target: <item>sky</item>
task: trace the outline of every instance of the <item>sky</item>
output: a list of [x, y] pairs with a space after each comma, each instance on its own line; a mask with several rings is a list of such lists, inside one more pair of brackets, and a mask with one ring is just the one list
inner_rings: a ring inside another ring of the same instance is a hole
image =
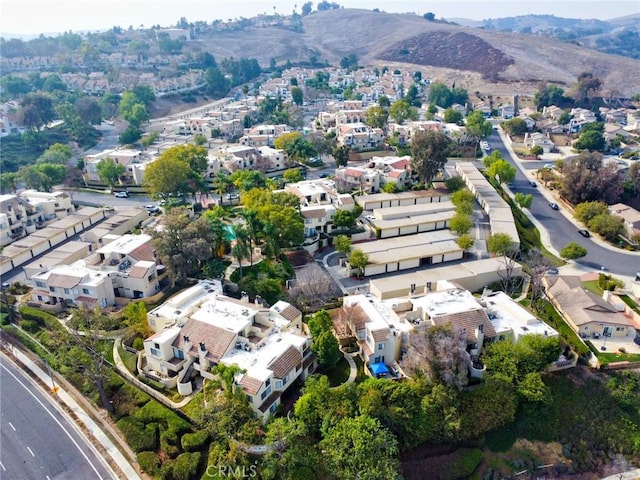
[[[106, 30], [114, 26], [126, 27], [143, 25], [147, 27], [158, 24], [164, 27], [174, 25], [182, 16], [191, 22], [202, 20], [210, 22], [216, 19], [226, 20], [230, 18], [251, 17], [261, 13], [276, 13], [291, 14], [296, 4], [299, 12], [304, 0], [274, 0], [270, 2], [249, 0], [0, 0], [0, 30], [2, 34], [36, 35], [42, 33], [96, 31]], [[438, 18], [466, 18], [475, 20], [532, 14], [551, 14], [559, 17], [608, 19], [640, 13], [640, 0], [432, 0], [427, 2], [414, 0], [331, 0], [347, 8], [379, 9], [388, 12], [414, 12], [421, 15], [431, 10]]]

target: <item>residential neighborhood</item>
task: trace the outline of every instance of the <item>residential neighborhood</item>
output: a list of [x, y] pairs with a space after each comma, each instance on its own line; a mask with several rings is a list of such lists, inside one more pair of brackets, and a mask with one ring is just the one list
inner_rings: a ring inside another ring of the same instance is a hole
[[[421, 14], [358, 9], [329, 2], [306, 2], [285, 13], [283, 5], [253, 17], [122, 28], [23, 39], [2, 38], [0, 89], [0, 164], [1, 383], [20, 385], [0, 389], [4, 431], [14, 432], [0, 450], [0, 468], [10, 478], [55, 478], [158, 478], [373, 479], [632, 478], [640, 462], [640, 166], [640, 95], [635, 84], [606, 73], [612, 55], [591, 51], [594, 61], [548, 78], [552, 57], [534, 82], [511, 42], [547, 42], [564, 55], [593, 48], [526, 25], [511, 33]], [[66, 411], [80, 455], [59, 444], [44, 452], [40, 437], [63, 437], [49, 422], [49, 407]], [[390, 32], [379, 31], [377, 48], [343, 44], [358, 20], [377, 25], [380, 17]], [[335, 37], [298, 45], [301, 57], [283, 55], [280, 44], [327, 31]], [[239, 58], [228, 42], [250, 32], [256, 37]], [[271, 34], [272, 58], [263, 55], [263, 34]], [[444, 62], [441, 50], [459, 46], [449, 54], [465, 65]], [[619, 62], [639, 71], [637, 56]]]

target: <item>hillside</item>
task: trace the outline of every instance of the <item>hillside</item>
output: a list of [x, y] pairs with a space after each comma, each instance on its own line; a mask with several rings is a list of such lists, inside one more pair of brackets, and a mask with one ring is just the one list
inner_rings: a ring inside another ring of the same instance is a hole
[[443, 78], [451, 75], [464, 78], [468, 89], [484, 87], [489, 79], [495, 83], [495, 88], [506, 93], [524, 93], [533, 91], [539, 81], [549, 81], [568, 86], [574, 82], [578, 74], [586, 70], [601, 78], [604, 82], [603, 93], [629, 96], [638, 93], [637, 82], [629, 80], [640, 77], [640, 61], [613, 55], [608, 55], [575, 45], [539, 36], [485, 30], [450, 24], [427, 21], [417, 15], [407, 14], [391, 14], [358, 9], [341, 9], [314, 13], [302, 19], [301, 31], [279, 26], [251, 27], [242, 30], [208, 33], [189, 43], [193, 50], [209, 50], [217, 58], [250, 56], [256, 58], [263, 65], [268, 65], [272, 58], [279, 62], [308, 62], [311, 57], [337, 65], [342, 57], [355, 53], [360, 59], [360, 64], [415, 64], [424, 66], [423, 70], [432, 78]]

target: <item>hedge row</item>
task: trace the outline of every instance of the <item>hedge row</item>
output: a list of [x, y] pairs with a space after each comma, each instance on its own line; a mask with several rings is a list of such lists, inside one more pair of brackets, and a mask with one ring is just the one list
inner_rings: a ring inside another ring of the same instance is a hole
[[31, 307], [22, 305], [24, 306], [20, 306], [19, 311], [20, 316], [25, 320], [36, 322], [40, 327], [45, 327], [51, 330], [59, 330], [63, 328], [59, 323], [56, 317], [44, 311]]

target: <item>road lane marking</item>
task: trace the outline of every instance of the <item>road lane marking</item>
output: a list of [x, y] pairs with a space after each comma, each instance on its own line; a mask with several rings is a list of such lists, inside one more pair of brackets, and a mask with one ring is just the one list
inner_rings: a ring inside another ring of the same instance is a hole
[[36, 401], [49, 415], [67, 435], [72, 442], [80, 452], [81, 454], [94, 471], [100, 480], [103, 480], [103, 478], [100, 474], [95, 465], [90, 460], [87, 455], [70, 433], [62, 424], [39, 398], [12, 372], [4, 365], [0, 364], [1, 369], [2, 368], [18, 382]]
[[11, 422], [8, 422], [9, 426], [14, 430], [12, 431], [17, 431], [16, 429]]
[[33, 457], [35, 457], [35, 455], [32, 450], [31, 450], [29, 446], [26, 447], [29, 452], [32, 456]]
[[6, 469], [1, 461], [0, 462], [0, 466], [4, 472], [5, 470], [6, 472]]

